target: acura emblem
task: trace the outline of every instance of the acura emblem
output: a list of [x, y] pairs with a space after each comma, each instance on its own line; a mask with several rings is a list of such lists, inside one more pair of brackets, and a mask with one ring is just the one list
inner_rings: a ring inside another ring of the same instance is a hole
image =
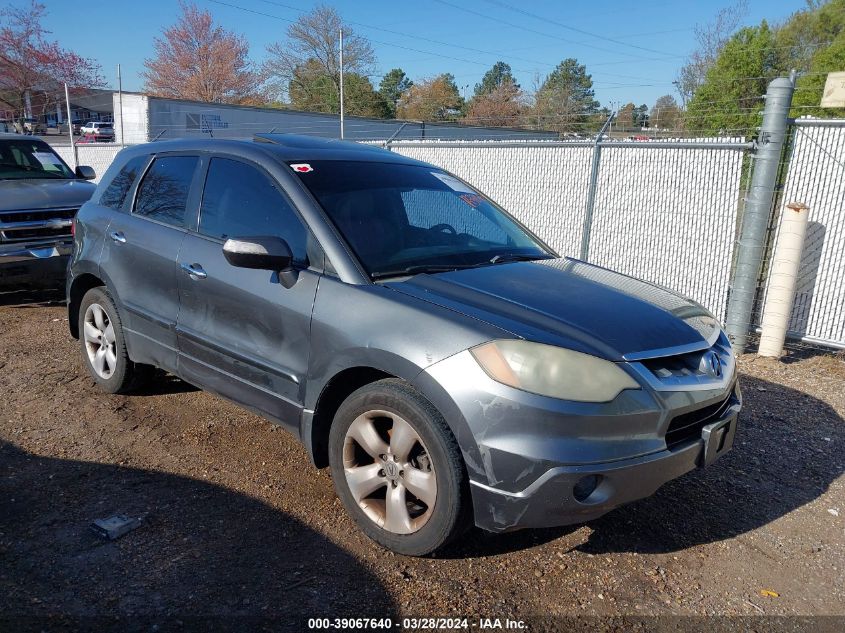
[[708, 374], [713, 377], [718, 378], [722, 376], [722, 369], [720, 359], [718, 355], [715, 351], [708, 351], [702, 359], [702, 369]]

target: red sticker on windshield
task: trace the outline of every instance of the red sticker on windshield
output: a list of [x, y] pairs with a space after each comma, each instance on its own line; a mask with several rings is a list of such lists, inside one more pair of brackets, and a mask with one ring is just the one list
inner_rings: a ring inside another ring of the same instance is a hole
[[464, 194], [459, 196], [464, 202], [473, 208], [477, 208], [483, 201], [480, 195], [474, 194]]
[[295, 171], [301, 173], [305, 173], [312, 172], [313, 168], [309, 164], [305, 163], [299, 163], [295, 164], [291, 164], [290, 167]]

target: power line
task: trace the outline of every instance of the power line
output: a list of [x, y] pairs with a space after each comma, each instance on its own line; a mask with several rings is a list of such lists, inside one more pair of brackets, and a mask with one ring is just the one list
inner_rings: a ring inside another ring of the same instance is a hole
[[553, 24], [563, 29], [578, 33], [604, 41], [652, 53], [674, 57], [673, 54], [628, 43], [620, 40], [583, 30], [560, 22], [547, 17], [541, 16], [521, 8], [513, 6], [501, 0], [484, 0], [485, 2], [532, 18], [547, 23]]
[[[507, 55], [511, 59], [542, 66], [553, 67], [552, 63], [515, 56], [505, 51], [492, 51], [469, 47], [451, 42], [447, 42], [409, 33], [349, 20], [344, 19], [343, 23], [356, 26], [365, 29], [379, 31], [444, 46], [448, 46], [464, 50], [488, 55], [501, 56]], [[307, 10], [271, 0], [258, 0], [264, 3], [288, 9], [302, 13], [308, 13]]]
[[[490, 66], [488, 62], [482, 62], [435, 52], [423, 50], [394, 43], [371, 39], [372, 42], [386, 46], [451, 60], [486, 67]], [[290, 23], [295, 23], [295, 20], [290, 19], [234, 4], [220, 0], [205, 0], [208, 2], [253, 14]], [[641, 84], [624, 87], [650, 87], [661, 84]], [[531, 73], [534, 70], [530, 70], [515, 68], [517, 72]], [[630, 59], [611, 63], [630, 63]], [[594, 84], [600, 87], [604, 87], [604, 84]], [[618, 53], [618, 51], [609, 51], [611, 52]], [[544, 64], [550, 66], [552, 64]]]
[[[501, 23], [507, 26], [567, 43], [586, 47], [601, 51], [615, 54], [619, 54], [619, 51], [596, 46], [585, 42], [579, 42], [571, 40], [555, 35], [527, 27], [495, 17], [442, 0], [433, 0], [434, 2], [489, 20]], [[646, 61], [649, 58], [633, 57], [629, 60]], [[681, 58], [685, 56], [668, 56], [666, 59], [673, 58]], [[665, 55], [663, 52], [659, 54]]]
[[[443, 54], [410, 47], [398, 44], [371, 39], [372, 42], [386, 46], [392, 47], [451, 60], [488, 67], [488, 63]], [[205, 0], [209, 2], [257, 15], [290, 23], [295, 23], [295, 20], [267, 13], [241, 6], [225, 2], [221, 0]], [[521, 72], [533, 72], [522, 69], [517, 69]]]

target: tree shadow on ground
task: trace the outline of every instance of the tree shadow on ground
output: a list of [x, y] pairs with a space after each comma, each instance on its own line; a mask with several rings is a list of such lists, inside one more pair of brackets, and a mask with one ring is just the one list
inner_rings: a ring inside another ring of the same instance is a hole
[[[741, 376], [744, 402], [733, 450], [708, 468], [696, 470], [666, 484], [651, 497], [617, 509], [587, 525], [591, 530], [587, 541], [576, 548], [581, 551], [595, 554], [617, 552], [644, 553], [667, 553], [731, 538], [761, 527], [817, 499], [845, 472], [845, 423], [829, 405], [803, 392], [748, 376]], [[441, 555], [448, 558], [485, 557], [535, 547], [569, 534], [580, 525], [540, 530], [526, 530], [503, 534], [473, 534], [445, 550]]]
[[[349, 554], [293, 517], [243, 494], [205, 482], [166, 473], [94, 463], [40, 457], [0, 441], [0, 616], [0, 630], [35, 630], [250, 630], [306, 631], [308, 618], [353, 616], [396, 617], [396, 607], [379, 580]], [[143, 518], [141, 527], [114, 541], [105, 541], [88, 529], [92, 520], [120, 513]]]

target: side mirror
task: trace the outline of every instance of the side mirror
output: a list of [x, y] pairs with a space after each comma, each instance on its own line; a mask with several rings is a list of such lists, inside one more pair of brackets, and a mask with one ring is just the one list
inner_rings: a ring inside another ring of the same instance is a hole
[[259, 236], [255, 237], [241, 237], [227, 239], [223, 246], [223, 255], [230, 264], [235, 267], [283, 272], [291, 269], [293, 262], [293, 254], [287, 242], [281, 238], [269, 236]]
[[78, 177], [85, 180], [92, 180], [96, 178], [96, 172], [92, 167], [88, 166], [83, 166], [81, 165], [76, 167], [75, 174]]

